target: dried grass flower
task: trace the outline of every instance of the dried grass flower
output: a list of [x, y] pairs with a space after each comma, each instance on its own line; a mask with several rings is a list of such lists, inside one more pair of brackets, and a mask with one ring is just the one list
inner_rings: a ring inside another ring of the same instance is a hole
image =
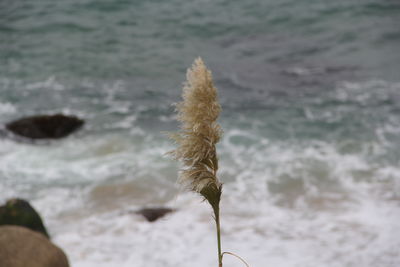
[[217, 91], [213, 83], [211, 72], [207, 69], [201, 58], [197, 58], [194, 62], [192, 66], [187, 72], [187, 80], [183, 87], [182, 102], [176, 104], [176, 109], [178, 113], [178, 119], [181, 123], [179, 132], [170, 136], [175, 140], [178, 146], [176, 149], [170, 152], [174, 158], [182, 163], [182, 167], [180, 171], [179, 180], [182, 184], [189, 186], [190, 189], [201, 194], [209, 201], [212, 206], [219, 203], [222, 185], [217, 178], [218, 160], [216, 150], [216, 143], [220, 140], [222, 132], [221, 128], [217, 121], [221, 108], [218, 102]]
[[221, 126], [216, 122], [222, 107], [218, 104], [217, 90], [213, 83], [211, 72], [206, 67], [201, 58], [197, 58], [194, 62], [192, 66], [187, 72], [187, 80], [184, 85], [182, 95], [183, 101], [176, 104], [176, 109], [178, 113], [178, 119], [180, 122], [180, 129], [177, 133], [169, 135], [177, 144], [177, 148], [169, 153], [182, 164], [179, 176], [180, 183], [188, 186], [190, 190], [200, 193], [210, 204], [213, 210], [216, 227], [218, 251], [218, 266], [222, 267], [222, 263], [224, 254], [234, 255], [244, 262], [241, 258], [232, 253], [228, 252], [222, 253], [221, 244], [220, 209], [219, 205], [222, 192], [222, 183], [217, 179], [218, 161], [216, 150], [216, 145], [220, 139], [222, 134]]

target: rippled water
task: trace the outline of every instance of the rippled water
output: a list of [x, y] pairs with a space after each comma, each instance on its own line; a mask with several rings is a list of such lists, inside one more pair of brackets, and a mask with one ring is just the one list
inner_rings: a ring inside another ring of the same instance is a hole
[[[177, 164], [163, 155], [173, 147], [162, 132], [176, 130], [177, 126], [171, 104], [178, 101], [186, 68], [200, 55], [213, 72], [223, 110], [220, 120], [225, 135], [218, 145], [221, 180], [225, 183], [222, 205], [223, 248], [241, 255], [253, 266], [337, 266], [394, 267], [400, 264], [399, 210], [400, 192], [400, 79], [400, 6], [398, 1], [337, 1], [330, 3], [319, 1], [206, 1], [49, 1], [1, 1], [0, 9], [0, 124], [31, 114], [62, 112], [79, 116], [87, 120], [84, 129], [66, 139], [33, 145], [0, 138], [0, 201], [15, 197], [28, 198], [42, 214], [55, 242], [65, 250], [73, 266], [216, 266], [214, 231], [210, 211], [198, 196], [181, 191], [176, 184]], [[133, 213], [139, 207], [168, 205], [179, 210], [152, 225]], [[236, 260], [226, 257], [226, 266], [242, 266]]]

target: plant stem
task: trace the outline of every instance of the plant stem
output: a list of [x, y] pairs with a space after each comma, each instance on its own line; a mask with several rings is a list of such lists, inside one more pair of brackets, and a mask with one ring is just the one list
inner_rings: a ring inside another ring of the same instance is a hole
[[218, 257], [219, 267], [222, 267], [222, 260], [223, 256], [221, 248], [221, 238], [220, 223], [219, 206], [220, 205], [216, 205], [216, 207], [213, 207], [215, 216], [217, 234], [218, 252]]

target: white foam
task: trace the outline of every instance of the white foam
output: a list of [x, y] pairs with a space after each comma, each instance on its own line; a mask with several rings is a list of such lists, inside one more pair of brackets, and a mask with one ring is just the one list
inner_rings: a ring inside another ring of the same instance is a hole
[[[386, 135], [399, 133], [395, 117], [392, 122], [376, 130], [382, 138], [360, 144], [361, 148], [355, 153], [342, 153], [338, 144], [320, 141], [298, 142], [289, 141], [283, 142], [270, 140], [255, 129], [228, 129], [218, 148], [220, 159], [220, 177], [224, 184], [222, 207], [223, 248], [241, 256], [252, 266], [296, 267], [301, 266], [347, 267], [397, 267], [400, 263], [400, 240], [394, 233], [400, 232], [399, 183], [400, 169], [397, 165], [372, 160], [386, 154], [391, 144]], [[88, 136], [78, 139], [73, 137], [43, 146], [20, 144], [0, 139], [1, 200], [16, 196], [31, 199], [44, 218], [54, 241], [66, 250], [73, 267], [110, 266], [149, 266], [153, 267], [186, 266], [217, 266], [215, 232], [210, 209], [197, 195], [186, 193], [164, 203], [179, 210], [154, 223], [149, 223], [139, 216], [128, 212], [142, 206], [134, 198], [126, 200], [114, 210], [94, 209], [89, 196], [95, 186], [111, 183], [119, 184], [146, 179], [155, 189], [143, 193], [160, 195], [175, 189], [170, 184], [177, 172], [175, 163], [162, 157], [172, 146], [160, 140], [139, 127], [133, 127], [140, 114], [136, 113], [110, 125], [111, 129], [131, 129], [130, 131]], [[356, 84], [343, 84], [332, 95], [340, 101], [354, 101], [363, 105], [376, 101], [373, 90], [388, 85], [377, 82], [360, 86]], [[107, 112], [128, 113], [131, 104], [118, 100], [115, 95], [123, 86], [117, 82], [110, 90], [106, 100]], [[52, 87], [57, 82], [50, 79], [46, 82], [30, 85], [31, 91], [43, 86]], [[224, 264], [231, 267], [244, 265], [227, 255]], [[309, 119], [318, 119], [318, 114], [308, 114]], [[161, 121], [168, 122], [174, 117], [161, 117]], [[5, 112], [16, 112], [6, 104]], [[385, 100], [388, 95], [380, 94], [378, 99]], [[393, 92], [399, 88], [393, 85]], [[146, 109], [139, 107], [138, 112]]]
[[[221, 149], [232, 156], [235, 164], [221, 168], [222, 177], [232, 174], [230, 168], [235, 172], [235, 177], [225, 183], [222, 207], [223, 249], [241, 255], [251, 266], [271, 266], [294, 267], [300, 266], [353, 267], [363, 266], [368, 267], [379, 266], [396, 267], [400, 261], [400, 256], [397, 252], [400, 241], [394, 234], [400, 231], [398, 223], [400, 213], [397, 200], [388, 200], [380, 194], [375, 194], [373, 189], [382, 185], [378, 180], [391, 181], [400, 173], [398, 168], [380, 169], [372, 175], [382, 178], [366, 182], [353, 180], [353, 171], [371, 171], [369, 164], [359, 155], [342, 155], [331, 145], [320, 143], [304, 148], [267, 143], [257, 149], [225, 142]], [[212, 266], [217, 265], [215, 231], [210, 208], [196, 194], [186, 193], [164, 204], [179, 210], [154, 223], [148, 223], [138, 215], [126, 212], [140, 207], [133, 202], [127, 202], [122, 209], [105, 212], [88, 210], [84, 191], [75, 196], [67, 191], [56, 191], [36, 202], [49, 218], [49, 227], [56, 243], [66, 250], [73, 266], [81, 267], [104, 266], [151, 266], [155, 267], [184, 266]], [[295, 179], [304, 179], [309, 189], [291, 207], [276, 205], [275, 196], [268, 192], [267, 183], [284, 173], [293, 174]], [[339, 184], [349, 199], [321, 190], [307, 171], [307, 164], [314, 162], [326, 163], [329, 173]], [[335, 208], [323, 207], [317, 209], [305, 200], [315, 196], [323, 197]], [[52, 212], [47, 203], [64, 203], [68, 198], [75, 201], [67, 208]], [[226, 255], [225, 266], [243, 266], [240, 262]], [[149, 163], [138, 158], [130, 159], [143, 168]], [[161, 153], [166, 149], [161, 147], [150, 153]], [[111, 172], [106, 168], [99, 170], [98, 174]], [[76, 214], [65, 217], [65, 212]], [[252, 162], [247, 161], [252, 154]], [[230, 162], [223, 160], [220, 164]]]
[[0, 115], [5, 114], [11, 114], [16, 112], [17, 111], [17, 107], [12, 104], [8, 102], [2, 103], [4, 102], [0, 102]]
[[[225, 184], [222, 206], [223, 248], [238, 254], [253, 266], [339, 266], [396, 266], [400, 259], [395, 249], [400, 243], [393, 233], [400, 232], [398, 200], [394, 197], [389, 198], [379, 191], [387, 192], [386, 184], [395, 183], [400, 174], [399, 167], [372, 164], [361, 154], [341, 154], [333, 145], [321, 142], [294, 145], [260, 140], [245, 131], [235, 130], [227, 133], [219, 148], [221, 152], [221, 178]], [[152, 138], [140, 136], [137, 144], [125, 136], [111, 134], [100, 138], [78, 140], [71, 138], [49, 146], [35, 146], [2, 140], [0, 148], [2, 176], [7, 178], [1, 184], [2, 197], [34, 197], [33, 203], [42, 213], [56, 243], [67, 251], [73, 266], [82, 267], [119, 265], [124, 266], [211, 266], [216, 264], [214, 228], [210, 208], [195, 194], [184, 194], [164, 204], [179, 210], [152, 224], [145, 221], [138, 215], [128, 214], [128, 210], [139, 208], [138, 202], [130, 201], [117, 210], [103, 212], [92, 209], [88, 195], [93, 185], [105, 183], [110, 177], [124, 176], [121, 182], [148, 175], [157, 179], [167, 179], [165, 169], [173, 169], [172, 162], [161, 157], [170, 147], [163, 142], [150, 148]], [[292, 200], [291, 205], [280, 205], [278, 201], [285, 197], [285, 191], [270, 192], [271, 183], [280, 184], [285, 176], [302, 181], [303, 190]], [[330, 192], [323, 187], [324, 180], [338, 186], [337, 191]], [[242, 266], [239, 261], [226, 256], [226, 266]], [[36, 182], [39, 186], [34, 194], [28, 190]], [[234, 136], [244, 137], [244, 143], [234, 141]], [[357, 172], [363, 173], [365, 180], [358, 181]], [[153, 186], [163, 186], [162, 182], [156, 182]], [[248, 140], [253, 145], [247, 146]], [[17, 178], [19, 183], [12, 183]]]
[[[400, 257], [397, 252], [400, 242], [393, 234], [400, 230], [400, 226], [396, 223], [399, 218], [398, 208], [387, 204], [383, 206], [367, 200], [357, 209], [339, 213], [313, 213], [309, 211], [279, 209], [267, 202], [257, 203], [244, 201], [238, 202], [227, 195], [222, 203], [222, 227], [223, 249], [240, 255], [252, 266], [282, 266], [286, 267], [307, 266], [341, 266], [382, 266], [395, 267], [400, 261]], [[117, 211], [105, 214], [91, 214], [59, 230], [54, 237], [56, 243], [65, 249], [69, 256], [73, 266], [81, 267], [104, 266], [189, 266], [216, 266], [216, 244], [214, 227], [210, 209], [206, 203], [201, 203], [197, 195], [182, 195], [177, 201], [168, 204], [177, 206], [179, 210], [154, 223], [148, 223], [139, 216], [131, 214], [122, 214]], [[226, 256], [225, 266], [243, 266], [236, 259]]]
[[51, 89], [57, 91], [63, 91], [65, 88], [65, 86], [59, 82], [57, 80], [55, 76], [52, 76], [47, 79], [48, 80], [32, 83], [28, 84], [24, 87], [28, 90], [37, 90], [43, 88]]

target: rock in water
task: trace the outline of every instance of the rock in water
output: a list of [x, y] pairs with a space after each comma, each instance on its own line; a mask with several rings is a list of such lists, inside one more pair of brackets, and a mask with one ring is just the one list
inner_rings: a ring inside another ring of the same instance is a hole
[[57, 114], [53, 115], [41, 115], [23, 118], [6, 124], [6, 128], [13, 133], [17, 135], [33, 139], [48, 139], [46, 138], [55, 139], [65, 137], [80, 128], [84, 123], [84, 121], [74, 116], [68, 116], [61, 114]]
[[135, 212], [143, 216], [150, 222], [156, 221], [158, 219], [164, 216], [168, 213], [172, 212], [175, 210], [168, 208], [144, 208]]
[[0, 225], [15, 225], [22, 226], [41, 233], [45, 235], [45, 236], [49, 238], [49, 236], [45, 228], [40, 216], [32, 206], [26, 200], [20, 199], [11, 199], [6, 202], [6, 204], [0, 207]]
[[45, 237], [43, 235], [23, 227], [15, 226], [0, 226], [0, 266], [3, 267], [68, 267], [69, 265], [68, 260], [63, 251], [52, 243]]

